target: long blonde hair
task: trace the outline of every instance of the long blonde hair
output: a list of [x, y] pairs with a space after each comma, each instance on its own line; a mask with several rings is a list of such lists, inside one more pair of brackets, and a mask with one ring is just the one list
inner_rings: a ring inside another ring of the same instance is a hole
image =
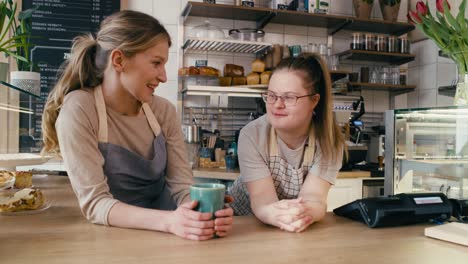
[[347, 157], [346, 147], [344, 144], [344, 136], [334, 117], [332, 110], [332, 91], [331, 93], [332, 84], [329, 72], [326, 63], [321, 59], [320, 55], [313, 53], [304, 53], [299, 56], [282, 60], [273, 73], [286, 69], [298, 72], [301, 77], [306, 90], [312, 93], [319, 93], [320, 99], [314, 110], [315, 113], [312, 119], [312, 126], [321, 148], [324, 159], [336, 161], [338, 157], [339, 152], [345, 150], [345, 156]]
[[42, 118], [43, 141], [44, 145], [42, 151], [43, 154], [50, 153], [60, 156], [60, 151], [55, 124], [65, 96], [72, 91], [86, 87], [95, 87], [102, 83], [104, 70], [106, 69], [108, 63], [110, 52], [115, 49], [119, 49], [128, 57], [132, 57], [137, 53], [145, 50], [154, 45], [157, 41], [166, 40], [171, 45], [170, 37], [166, 29], [153, 17], [146, 14], [134, 11], [125, 10], [116, 13], [108, 17], [102, 22], [99, 30], [95, 38], [92, 34], [88, 34], [77, 37], [73, 40], [70, 58], [63, 63], [61, 74], [58, 81], [49, 95]]

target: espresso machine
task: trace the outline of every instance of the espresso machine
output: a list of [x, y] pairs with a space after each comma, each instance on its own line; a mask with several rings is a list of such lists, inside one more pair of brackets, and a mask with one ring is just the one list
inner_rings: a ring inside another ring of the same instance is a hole
[[342, 129], [345, 136], [346, 143], [348, 150], [348, 159], [343, 158], [343, 165], [341, 170], [352, 170], [356, 164], [365, 161], [367, 153], [368, 147], [366, 144], [361, 143], [363, 123], [360, 118], [365, 114], [364, 98], [361, 96], [345, 96], [335, 95], [333, 100], [334, 106], [334, 114], [338, 123]]

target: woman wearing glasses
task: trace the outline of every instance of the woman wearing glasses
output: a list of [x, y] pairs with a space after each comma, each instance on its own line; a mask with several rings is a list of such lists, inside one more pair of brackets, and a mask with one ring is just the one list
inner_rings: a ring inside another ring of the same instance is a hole
[[253, 214], [263, 222], [291, 232], [301, 232], [313, 223], [323, 218], [326, 212], [326, 204], [328, 192], [335, 180], [342, 163], [344, 140], [339, 128], [334, 119], [332, 111], [331, 82], [326, 64], [316, 54], [303, 54], [299, 57], [283, 60], [272, 74], [267, 92], [261, 96], [266, 103], [267, 114], [250, 123], [240, 131], [238, 153], [241, 175], [229, 190], [235, 201], [231, 205], [237, 215]]

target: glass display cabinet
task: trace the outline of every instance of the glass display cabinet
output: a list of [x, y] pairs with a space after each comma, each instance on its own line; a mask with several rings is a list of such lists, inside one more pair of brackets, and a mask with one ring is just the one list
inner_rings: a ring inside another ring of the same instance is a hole
[[39, 96], [0, 80], [0, 170], [6, 170], [15, 171], [18, 166], [24, 166], [40, 164], [48, 161], [51, 157], [44, 157], [39, 154], [42, 147], [42, 138], [41, 123], [42, 111], [45, 101], [44, 97]]
[[450, 198], [463, 199], [468, 199], [468, 106], [462, 107], [447, 107], [389, 110], [385, 114], [386, 133], [385, 148], [385, 195], [414, 192], [442, 192]]

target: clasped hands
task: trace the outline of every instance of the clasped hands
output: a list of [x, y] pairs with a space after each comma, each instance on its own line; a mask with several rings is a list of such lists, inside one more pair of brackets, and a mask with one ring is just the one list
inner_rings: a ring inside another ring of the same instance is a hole
[[315, 201], [305, 200], [301, 197], [300, 197], [296, 199], [284, 199], [270, 204], [271, 216], [273, 220], [273, 224], [283, 230], [291, 232], [301, 232], [303, 231], [314, 222], [313, 211], [311, 207], [311, 203]]

